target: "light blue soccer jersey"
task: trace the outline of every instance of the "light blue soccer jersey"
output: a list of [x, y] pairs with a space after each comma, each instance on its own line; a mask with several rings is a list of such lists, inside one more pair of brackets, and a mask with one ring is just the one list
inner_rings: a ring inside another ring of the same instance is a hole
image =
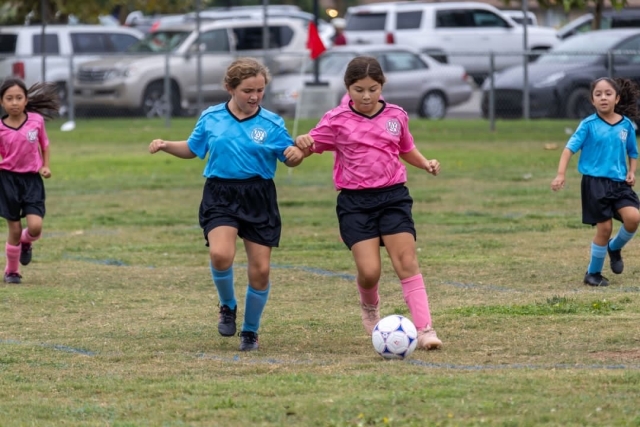
[[594, 177], [609, 178], [615, 181], [625, 181], [627, 173], [627, 158], [638, 159], [638, 152], [635, 129], [630, 119], [624, 116], [618, 123], [612, 125], [608, 123], [595, 113], [582, 121], [567, 143], [566, 148], [575, 153], [581, 149], [580, 158], [578, 164], [578, 170], [581, 174]]
[[187, 141], [190, 151], [203, 160], [208, 154], [208, 158], [203, 175], [208, 178], [239, 179], [245, 179], [259, 176], [265, 179], [270, 179], [274, 177], [278, 160], [285, 162], [284, 150], [295, 143], [289, 134], [281, 117], [262, 108], [254, 116], [241, 120], [232, 115], [226, 103], [210, 107], [202, 113], [192, 133]]

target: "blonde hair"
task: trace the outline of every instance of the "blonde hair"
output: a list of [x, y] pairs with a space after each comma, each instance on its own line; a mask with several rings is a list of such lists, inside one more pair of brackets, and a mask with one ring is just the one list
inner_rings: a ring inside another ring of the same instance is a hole
[[239, 58], [232, 62], [227, 69], [224, 79], [224, 84], [227, 89], [236, 89], [241, 83], [245, 79], [262, 75], [265, 80], [265, 84], [269, 83], [271, 76], [268, 68], [257, 60], [249, 57], [242, 58]]

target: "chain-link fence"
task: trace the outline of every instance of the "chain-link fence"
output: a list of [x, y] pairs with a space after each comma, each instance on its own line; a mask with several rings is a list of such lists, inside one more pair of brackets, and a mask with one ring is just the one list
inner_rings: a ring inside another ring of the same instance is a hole
[[[195, 53], [191, 55], [159, 54], [104, 56], [98, 59], [75, 56], [45, 57], [0, 57], [0, 78], [15, 74], [24, 78], [25, 69], [18, 64], [28, 62], [31, 69], [39, 63], [48, 81], [55, 81], [60, 89], [60, 96], [64, 106], [61, 112], [71, 120], [81, 120], [85, 117], [115, 117], [119, 116], [164, 117], [168, 126], [172, 117], [197, 114], [210, 105], [226, 101], [229, 95], [224, 87], [223, 80], [226, 68], [236, 57], [232, 55]], [[458, 52], [439, 59], [452, 64], [461, 64], [475, 79], [473, 95], [468, 102], [450, 109], [446, 117], [486, 118], [492, 128], [499, 118], [562, 118], [579, 119], [593, 112], [589, 89], [592, 81], [600, 77], [627, 78], [640, 84], [640, 51], [572, 52], [530, 52], [495, 53], [485, 54]], [[305, 67], [310, 67], [308, 56], [291, 53], [258, 58], [268, 65], [280, 85], [290, 76], [300, 75]], [[263, 104], [268, 110], [279, 95], [272, 95], [268, 84]], [[521, 58], [521, 65], [501, 69], [500, 63], [514, 63], [514, 57]], [[387, 71], [386, 76], [389, 82], [394, 79], [394, 73]]]

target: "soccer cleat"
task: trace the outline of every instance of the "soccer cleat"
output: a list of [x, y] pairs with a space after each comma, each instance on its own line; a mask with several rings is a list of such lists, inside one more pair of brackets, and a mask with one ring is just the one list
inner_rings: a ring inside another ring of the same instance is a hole
[[21, 249], [19, 262], [24, 266], [28, 265], [31, 262], [32, 258], [32, 244], [30, 243], [21, 243]]
[[430, 350], [434, 350], [442, 348], [442, 341], [436, 336], [436, 331], [429, 326], [428, 326], [418, 331], [418, 343], [417, 347], [421, 349]]
[[621, 254], [621, 250], [611, 250], [609, 247], [611, 239], [607, 245], [607, 251], [609, 255], [610, 261], [610, 267], [612, 272], [616, 274], [622, 274], [624, 267], [624, 265]]
[[4, 277], [4, 281], [5, 283], [16, 284], [20, 284], [22, 276], [19, 273], [15, 272], [5, 272]]
[[227, 337], [234, 336], [236, 333], [236, 320], [237, 306], [232, 310], [226, 305], [222, 305], [219, 310], [219, 317], [218, 330], [221, 335]]
[[602, 276], [600, 272], [596, 273], [588, 273], [588, 271], [585, 275], [584, 280], [584, 284], [591, 286], [597, 287], [601, 287], [608, 286], [609, 282], [606, 278]]
[[373, 330], [380, 319], [379, 304], [369, 304], [361, 303], [362, 321], [364, 328], [368, 335], [372, 335]]
[[247, 331], [242, 331], [240, 334], [240, 351], [252, 351], [258, 349], [258, 336], [255, 332]]

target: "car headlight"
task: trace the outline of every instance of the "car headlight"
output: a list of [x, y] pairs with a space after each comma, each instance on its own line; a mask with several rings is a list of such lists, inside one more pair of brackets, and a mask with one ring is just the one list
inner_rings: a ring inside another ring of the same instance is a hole
[[116, 68], [108, 70], [105, 74], [105, 80], [108, 80], [120, 78], [125, 78], [130, 77], [134, 75], [136, 71], [135, 68], [131, 67], [126, 67], [128, 68], [121, 68], [123, 69]]
[[551, 74], [542, 80], [538, 82], [533, 84], [534, 87], [539, 88], [552, 86], [556, 85], [558, 81], [559, 81], [565, 77], [565, 73], [563, 72], [558, 72]]

